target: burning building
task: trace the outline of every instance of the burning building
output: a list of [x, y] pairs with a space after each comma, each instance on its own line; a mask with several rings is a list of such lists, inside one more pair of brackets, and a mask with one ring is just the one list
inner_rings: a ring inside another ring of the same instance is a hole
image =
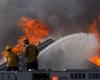
[[[21, 55], [21, 51], [23, 46], [23, 40], [24, 38], [28, 38], [31, 43], [32, 44], [36, 44], [34, 45], [38, 46], [39, 50], [43, 50], [45, 47], [55, 41], [51, 40], [53, 39], [48, 40], [45, 42], [41, 44], [40, 44], [42, 40], [46, 38], [47, 35], [48, 37], [49, 31], [49, 30], [47, 26], [47, 25], [40, 20], [36, 20], [35, 18], [35, 20], [28, 17], [21, 17], [20, 21], [19, 19], [17, 23], [18, 25], [21, 29], [23, 33], [22, 36], [20, 36], [18, 40], [16, 45], [14, 46], [13, 50], [16, 54]], [[90, 63], [86, 65], [91, 65], [91, 67], [89, 68], [99, 69], [100, 64], [99, 49], [99, 45], [97, 49], [96, 51], [97, 53], [93, 55], [89, 58], [88, 57], [87, 63]], [[98, 19], [95, 19], [89, 26], [89, 33], [90, 33], [94, 34], [98, 43], [98, 45], [100, 40], [99, 37], [100, 37], [99, 34], [98, 30], [95, 28], [97, 28], [97, 24], [98, 20], [97, 22]], [[24, 61], [22, 57], [23, 56], [19, 56], [21, 57], [20, 60], [22, 64]], [[3, 54], [4, 53], [3, 55], [6, 56], [6, 52], [4, 50]], [[4, 70], [3, 68], [5, 67], [1, 66], [0, 70]]]

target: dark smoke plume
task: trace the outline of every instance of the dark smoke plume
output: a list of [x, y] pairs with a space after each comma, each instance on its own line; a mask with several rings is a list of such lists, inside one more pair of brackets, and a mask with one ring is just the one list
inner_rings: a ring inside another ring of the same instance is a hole
[[83, 32], [87, 30], [87, 23], [89, 23], [96, 15], [96, 14], [100, 12], [100, 0], [0, 0], [0, 50], [1, 50], [8, 44], [15, 44], [16, 42], [18, 37], [22, 34], [21, 30], [17, 27], [16, 23], [18, 19], [22, 16], [28, 16], [34, 18], [38, 18], [44, 20], [49, 26], [50, 31], [49, 36], [57, 39], [68, 34], [78, 32]]

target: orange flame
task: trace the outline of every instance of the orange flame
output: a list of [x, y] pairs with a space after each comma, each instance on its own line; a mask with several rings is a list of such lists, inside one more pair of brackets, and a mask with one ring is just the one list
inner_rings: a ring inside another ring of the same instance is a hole
[[90, 26], [89, 31], [94, 34], [95, 34], [97, 40], [99, 45], [98, 44], [98, 48], [96, 50], [96, 54], [90, 57], [89, 60], [91, 62], [96, 65], [100, 67], [100, 34], [98, 30], [97, 29], [97, 20], [99, 20], [100, 17], [97, 17], [97, 19], [96, 18]]
[[96, 65], [100, 67], [100, 55], [96, 54], [96, 55], [90, 57], [89, 61]]
[[29, 39], [30, 43], [33, 44], [38, 45], [42, 39], [44, 39], [48, 34], [48, 27], [40, 20], [32, 19], [28, 17], [21, 17], [21, 18], [18, 22], [18, 27], [19, 25], [23, 33], [23, 35], [19, 37], [18, 41], [17, 42], [17, 43], [13, 49], [13, 51], [17, 53], [18, 54], [20, 54], [22, 50], [23, 46], [23, 41], [25, 38]]

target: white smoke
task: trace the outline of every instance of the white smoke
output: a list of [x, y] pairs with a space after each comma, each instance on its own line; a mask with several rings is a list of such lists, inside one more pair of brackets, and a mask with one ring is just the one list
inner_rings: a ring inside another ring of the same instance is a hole
[[39, 58], [38, 56], [39, 60], [39, 69], [46, 69], [51, 68], [51, 70], [56, 70], [71, 69], [88, 69], [89, 67], [88, 63], [87, 65], [87, 59], [88, 61], [89, 57], [95, 53], [95, 49], [99, 46], [96, 44], [98, 44], [94, 35], [89, 33], [90, 34], [84, 33], [80, 33], [78, 34], [74, 34], [67, 36], [63, 38], [62, 38], [51, 45], [41, 52], [40, 53]]

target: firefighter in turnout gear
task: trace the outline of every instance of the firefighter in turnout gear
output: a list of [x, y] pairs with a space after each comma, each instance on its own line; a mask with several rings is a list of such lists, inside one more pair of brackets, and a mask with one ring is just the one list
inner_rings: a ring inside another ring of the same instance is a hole
[[30, 44], [28, 39], [25, 39], [24, 42], [23, 54], [25, 58], [25, 62], [27, 66], [27, 70], [31, 70], [29, 69], [33, 70], [31, 69], [38, 70], [38, 62], [37, 58], [39, 51], [35, 45], [31, 44]]
[[8, 62], [7, 65], [7, 71], [13, 71], [11, 70], [15, 71], [18, 71], [19, 70], [18, 65], [18, 58], [17, 54], [16, 54], [12, 51], [12, 47], [11, 46], [7, 46], [6, 48], [7, 56], [6, 54], [7, 62]]

